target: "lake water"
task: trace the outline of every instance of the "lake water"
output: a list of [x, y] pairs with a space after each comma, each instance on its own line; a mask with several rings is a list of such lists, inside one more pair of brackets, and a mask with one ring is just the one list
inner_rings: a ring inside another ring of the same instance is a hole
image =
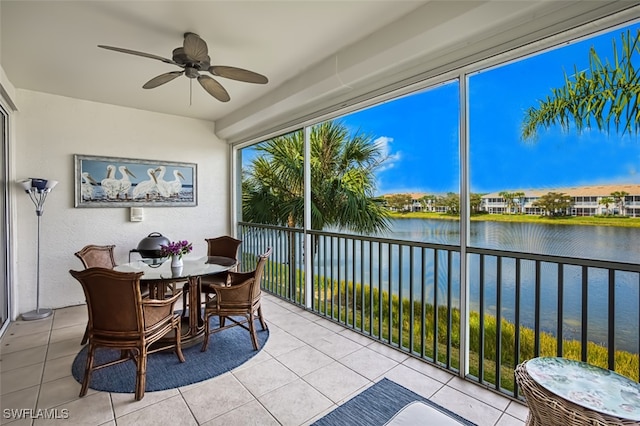
[[[470, 224], [470, 246], [521, 252], [636, 263], [640, 257], [640, 228], [566, 225], [549, 225], [534, 223], [510, 223], [473, 220]], [[408, 255], [404, 253], [401, 283], [397, 271], [391, 273], [391, 279], [387, 279], [390, 266], [397, 269], [399, 254], [394, 251], [380, 259], [375, 249], [371, 261], [376, 266], [373, 278], [368, 276], [368, 263], [361, 268], [359, 258], [367, 261], [368, 245], [364, 247], [364, 256], [357, 244], [354, 250], [348, 249], [340, 255], [341, 261], [335, 264], [334, 275], [339, 269], [342, 277], [348, 276], [352, 269], [352, 281], [369, 283], [397, 292], [397, 286], [402, 285], [404, 297], [408, 295], [410, 275], [414, 275], [414, 282], [420, 282], [421, 275], [433, 274], [434, 261], [428, 257], [425, 266], [415, 264], [412, 269], [408, 263]], [[617, 272], [615, 289], [616, 305], [616, 348], [638, 353], [639, 343], [638, 333], [640, 296], [638, 274]], [[391, 222], [391, 230], [378, 236], [392, 239], [456, 245], [461, 241], [458, 221], [421, 219], [396, 219]], [[608, 334], [607, 326], [608, 276], [606, 271], [590, 268], [588, 278], [588, 339], [595, 342], [606, 343]], [[582, 307], [582, 271], [580, 267], [566, 266], [564, 272], [563, 336], [570, 339], [580, 338]], [[554, 333], [557, 328], [557, 269], [555, 265], [543, 263], [541, 269], [541, 304], [543, 313], [540, 326], [543, 331]], [[535, 263], [524, 260], [521, 264], [521, 289], [520, 320], [523, 325], [533, 328], [535, 317]], [[502, 263], [502, 316], [510, 321], [515, 321], [515, 261], [507, 259]], [[489, 313], [496, 314], [497, 277], [494, 256], [485, 259], [485, 307]], [[469, 259], [470, 293], [471, 310], [479, 310], [479, 256], [473, 255]], [[446, 252], [437, 259], [439, 270], [437, 283], [438, 299], [443, 302], [447, 291]], [[451, 279], [454, 289], [459, 289], [459, 255], [452, 256]], [[428, 296], [433, 293], [433, 285], [427, 284], [424, 290]], [[382, 280], [378, 282], [377, 269], [382, 269]], [[414, 293], [417, 298], [422, 290], [414, 287]], [[352, 267], [354, 256], [356, 264], [355, 273]]]
[[[414, 248], [415, 264], [409, 265], [410, 253], [406, 246], [401, 255], [396, 246], [380, 248], [367, 242], [354, 244], [333, 238], [321, 238], [313, 261], [322, 267], [314, 273], [373, 286], [397, 294], [402, 288], [402, 297], [409, 297], [409, 288], [413, 279], [414, 300], [420, 300], [423, 290], [427, 303], [433, 303], [436, 293], [439, 305], [445, 302], [450, 281], [455, 307], [459, 305], [460, 273], [460, 261], [458, 252], [452, 253], [450, 262], [446, 251], [440, 251], [434, 260], [433, 250], [427, 250], [424, 260], [419, 257], [421, 250]], [[473, 221], [470, 225], [470, 246], [519, 252], [634, 263], [640, 259], [640, 229], [616, 227]], [[640, 278], [638, 273], [617, 272], [615, 276], [615, 349], [640, 353]], [[396, 219], [391, 221], [391, 229], [377, 236], [396, 240], [454, 245], [460, 245], [459, 222], [450, 220], [416, 219]], [[508, 321], [515, 322], [516, 265], [513, 259], [505, 258], [502, 263], [500, 287], [498, 281], [495, 257], [486, 256], [484, 267], [484, 305], [487, 313], [495, 315], [497, 310], [497, 289], [501, 290], [502, 303], [500, 313]], [[608, 336], [608, 275], [605, 269], [588, 268], [587, 336], [590, 341], [606, 344]], [[564, 266], [563, 271], [564, 288], [563, 307], [563, 338], [580, 340], [582, 328], [582, 267]], [[555, 334], [557, 327], [558, 272], [556, 264], [542, 263], [540, 268], [541, 296], [540, 330]], [[535, 303], [536, 270], [534, 261], [525, 260], [521, 262], [520, 303], [520, 324], [533, 329], [535, 323]], [[471, 254], [469, 258], [470, 308], [477, 311], [480, 305], [479, 270], [479, 256]], [[245, 250], [257, 252], [263, 249], [264, 240], [247, 238], [244, 244]], [[272, 255], [272, 260], [284, 263], [288, 261], [288, 249], [283, 247]], [[299, 251], [296, 258], [301, 262], [302, 256]], [[437, 280], [432, 276], [437, 268]]]
[[[535, 223], [515, 223], [484, 221], [471, 221], [470, 226], [470, 246], [521, 252], [636, 263], [640, 260], [640, 228], [630, 228], [602, 226], [550, 225]], [[391, 231], [379, 235], [404, 240], [457, 245], [460, 241], [459, 222], [449, 220], [418, 219], [397, 219], [391, 221]]]

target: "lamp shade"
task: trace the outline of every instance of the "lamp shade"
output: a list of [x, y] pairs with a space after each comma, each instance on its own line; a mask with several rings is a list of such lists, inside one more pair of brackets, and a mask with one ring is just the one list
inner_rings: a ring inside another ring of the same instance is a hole
[[45, 187], [49, 189], [53, 189], [59, 182], [55, 180], [48, 180], [46, 181], [46, 185]]
[[22, 187], [25, 191], [29, 191], [31, 189], [32, 185], [32, 180], [30, 179], [24, 179], [17, 182], [22, 186]]
[[55, 180], [50, 180], [39, 178], [29, 178], [17, 181], [26, 192], [34, 191], [39, 192], [48, 192], [52, 190], [59, 182]]

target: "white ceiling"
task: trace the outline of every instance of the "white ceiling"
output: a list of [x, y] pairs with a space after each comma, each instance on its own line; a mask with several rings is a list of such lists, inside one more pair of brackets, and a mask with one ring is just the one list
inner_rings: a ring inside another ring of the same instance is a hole
[[[1, 28], [0, 62], [12, 84], [19, 88], [141, 109], [214, 121], [267, 93], [324, 58], [408, 13], [426, 1], [128, 1], [12, 1], [2, 0], [0, 4]], [[255, 71], [269, 77], [268, 85], [256, 85], [218, 78], [232, 98], [228, 103], [221, 103], [205, 92], [198, 83], [183, 76], [154, 89], [141, 89], [144, 83], [157, 75], [181, 68], [152, 59], [100, 49], [99, 44], [120, 47], [170, 58], [174, 48], [182, 46], [184, 32], [196, 32], [207, 42], [212, 64], [230, 65]], [[191, 106], [189, 93], [191, 81], [193, 93]]]
[[[638, 0], [424, 0], [286, 0], [114, 1], [0, 0], [0, 64], [13, 87], [133, 108], [214, 121], [219, 137], [239, 139], [252, 131], [252, 126], [266, 128], [328, 106], [340, 104], [407, 77], [428, 71], [434, 73], [482, 59], [588, 23], [597, 31], [596, 19], [623, 11], [629, 20], [638, 16]], [[174, 48], [181, 46], [184, 32], [196, 32], [207, 42], [212, 64], [237, 66], [266, 75], [270, 80], [267, 85], [256, 85], [219, 78], [232, 100], [223, 104], [207, 94], [198, 83], [183, 76], [149, 91], [141, 86], [152, 77], [181, 68], [157, 60], [97, 48], [99, 44], [124, 48], [170, 58]], [[193, 90], [190, 105], [190, 82]]]

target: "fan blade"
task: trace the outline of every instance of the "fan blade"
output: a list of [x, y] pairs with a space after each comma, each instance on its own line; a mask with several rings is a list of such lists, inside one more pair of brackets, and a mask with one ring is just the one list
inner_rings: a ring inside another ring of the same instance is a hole
[[109, 50], [111, 50], [123, 53], [131, 54], [144, 57], [158, 60], [170, 64], [181, 66], [172, 60], [155, 55], [122, 48], [115, 47], [102, 45], [98, 45], [98, 47]]
[[208, 76], [201, 75], [197, 78], [202, 87], [211, 95], [215, 98], [222, 102], [226, 102], [230, 100], [230, 96], [220, 83]]
[[202, 62], [208, 60], [208, 49], [206, 44], [197, 34], [191, 33], [185, 33], [185, 37], [183, 45], [184, 52], [188, 58], [196, 62]]
[[207, 70], [214, 75], [226, 78], [244, 82], [260, 84], [266, 84], [268, 81], [267, 77], [257, 73], [244, 69], [235, 67], [227, 66], [212, 66]]
[[153, 78], [143, 85], [143, 89], [149, 89], [154, 88], [171, 81], [179, 76], [185, 72], [183, 71], [174, 71], [172, 72], [165, 73]]

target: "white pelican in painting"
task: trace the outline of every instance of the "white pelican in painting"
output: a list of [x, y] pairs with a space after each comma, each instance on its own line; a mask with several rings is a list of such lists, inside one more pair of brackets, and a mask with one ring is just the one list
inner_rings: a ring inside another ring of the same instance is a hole
[[174, 180], [170, 181], [166, 181], [169, 186], [170, 190], [170, 195], [173, 196], [173, 195], [178, 196], [179, 193], [182, 187], [181, 179], [184, 180], [186, 179], [184, 177], [180, 171], [176, 169], [177, 170], [173, 170]]
[[171, 194], [171, 188], [170, 183], [164, 180], [164, 175], [166, 171], [166, 166], [160, 166], [155, 169], [156, 173], [157, 187], [158, 193], [163, 197], [169, 197]]
[[126, 200], [128, 197], [128, 192], [131, 187], [131, 181], [129, 180], [129, 176], [136, 178], [136, 176], [125, 166], [119, 166], [118, 169], [122, 177], [117, 180], [118, 184], [117, 189], [117, 195], [118, 199], [121, 193]]
[[101, 182], [101, 186], [106, 195], [107, 199], [116, 198], [118, 194], [118, 189], [119, 183], [117, 179], [115, 179], [115, 165], [107, 165], [107, 175]]
[[81, 184], [81, 188], [82, 198], [85, 200], [92, 200], [94, 196], [94, 185], [97, 185], [97, 182], [93, 178], [88, 172], [82, 172], [82, 178], [84, 182]]
[[147, 197], [152, 194], [156, 192], [157, 182], [154, 168], [149, 168], [147, 171], [147, 175], [149, 176], [149, 180], [139, 182], [133, 189], [132, 196], [134, 199], [140, 197]]

